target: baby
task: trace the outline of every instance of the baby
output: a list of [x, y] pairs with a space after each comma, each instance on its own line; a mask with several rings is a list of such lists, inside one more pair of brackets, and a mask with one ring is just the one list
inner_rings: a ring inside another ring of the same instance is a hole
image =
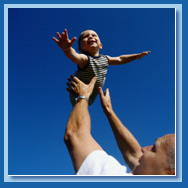
[[[78, 70], [76, 71], [75, 76], [77, 77], [85, 83], [88, 84], [94, 76], [98, 78], [97, 79], [92, 95], [90, 97], [89, 101], [89, 105], [91, 105], [95, 100], [97, 96], [98, 92], [98, 87], [103, 87], [105, 80], [105, 76], [107, 72], [108, 65], [119, 65], [123, 64], [128, 63], [134, 60], [139, 59], [150, 53], [150, 51], [139, 53], [140, 54], [123, 55], [116, 57], [111, 57], [107, 55], [100, 55], [99, 52], [101, 48], [102, 50], [102, 44], [99, 37], [95, 31], [91, 30], [87, 30], [82, 32], [78, 40], [79, 50], [82, 53], [77, 53], [72, 46], [75, 41], [76, 41], [76, 37], [75, 37], [70, 40], [68, 36], [67, 30], [65, 28], [64, 32], [63, 31], [61, 35], [57, 32], [57, 40], [54, 36], [53, 38], [54, 40], [63, 51], [66, 56], [78, 66]], [[74, 96], [70, 95], [70, 99], [73, 106], [75, 105], [76, 101]]]

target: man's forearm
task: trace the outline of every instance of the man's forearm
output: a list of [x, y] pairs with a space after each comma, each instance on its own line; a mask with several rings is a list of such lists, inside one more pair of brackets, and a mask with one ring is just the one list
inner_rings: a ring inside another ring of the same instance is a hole
[[122, 123], [117, 116], [113, 110], [106, 112], [106, 115], [113, 131], [115, 137], [120, 150], [123, 156], [125, 161], [132, 170], [138, 163], [138, 160], [141, 155], [142, 155], [141, 148], [139, 144], [135, 138], [132, 134]]
[[73, 164], [76, 173], [87, 156], [90, 151], [86, 146], [85, 143], [89, 142], [87, 138], [90, 133], [90, 129], [91, 125], [90, 122], [90, 118], [88, 110], [88, 103], [85, 99], [81, 99], [75, 105], [71, 113], [67, 124], [66, 131], [64, 136], [64, 140], [66, 144], [70, 154]]
[[88, 110], [88, 101], [84, 99], [80, 99], [75, 105], [71, 113], [68, 121], [66, 130], [67, 132], [72, 131], [76, 131], [77, 133], [79, 132], [80, 128], [84, 127], [88, 129], [90, 132], [90, 116]]
[[95, 141], [91, 135], [91, 122], [89, 113], [88, 108], [88, 100], [92, 92], [97, 79], [96, 77], [93, 78], [89, 84], [85, 84], [75, 76], [70, 76], [72, 77], [68, 79], [69, 83], [67, 83], [68, 88], [66, 89], [71, 93], [69, 94], [75, 93], [79, 96], [85, 96], [85, 98], [80, 98], [76, 103], [70, 115], [67, 125], [66, 131], [64, 136], [64, 140], [67, 147], [69, 151], [74, 167], [76, 174], [79, 169], [81, 165], [88, 155], [92, 152], [96, 150], [102, 150], [102, 149], [99, 144]]

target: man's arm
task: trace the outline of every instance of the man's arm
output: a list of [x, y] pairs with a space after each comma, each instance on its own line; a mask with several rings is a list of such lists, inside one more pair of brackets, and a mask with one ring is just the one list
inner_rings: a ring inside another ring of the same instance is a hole
[[[91, 135], [91, 123], [90, 116], [88, 110], [88, 101], [85, 99], [80, 99], [75, 105], [71, 113], [67, 124], [66, 131], [64, 136], [64, 140], [69, 151], [69, 153], [71, 157], [75, 171], [76, 172], [78, 171], [81, 165], [87, 156], [93, 151], [98, 150], [102, 150], [102, 149], [99, 144], [95, 141]], [[96, 81], [96, 77], [93, 78], [91, 82], [87, 85], [82, 82], [77, 78], [76, 77], [72, 77], [72, 79], [68, 79], [70, 83], [67, 84], [68, 86], [67, 90], [72, 93], [73, 92], [77, 94], [78, 95], [82, 95], [89, 99]]]
[[145, 52], [143, 52], [138, 54], [124, 55], [122, 55], [118, 57], [112, 57], [108, 56], [108, 58], [109, 62], [108, 60], [109, 65], [118, 65], [125, 64], [137, 59], [140, 59], [149, 53], [151, 52], [149, 51]]
[[76, 41], [76, 37], [75, 37], [70, 40], [68, 36], [67, 30], [66, 29], [62, 32], [61, 36], [57, 31], [57, 38], [58, 38], [57, 40], [54, 36], [53, 39], [63, 51], [64, 53], [70, 60], [79, 65], [80, 68], [84, 68], [88, 61], [88, 59], [86, 55], [84, 54], [80, 54], [76, 52], [74, 48], [72, 48], [73, 43]]
[[111, 101], [108, 88], [105, 92], [105, 96], [103, 93], [102, 88], [99, 88], [99, 91], [101, 102], [102, 107], [106, 116], [107, 117], [110, 124], [116, 140], [120, 150], [122, 154], [125, 161], [130, 168], [130, 169], [134, 170], [132, 169], [139, 164], [138, 160], [142, 154], [141, 149], [141, 147], [136, 139], [128, 129], [124, 126], [115, 113], [112, 108]]

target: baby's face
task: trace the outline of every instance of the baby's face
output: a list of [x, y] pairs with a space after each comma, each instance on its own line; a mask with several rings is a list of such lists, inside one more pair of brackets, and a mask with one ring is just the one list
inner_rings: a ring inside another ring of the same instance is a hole
[[99, 37], [95, 31], [91, 30], [87, 30], [81, 33], [80, 45], [79, 50], [82, 52], [86, 52], [91, 55], [98, 55], [99, 51], [99, 49], [102, 49], [102, 45], [100, 41]]

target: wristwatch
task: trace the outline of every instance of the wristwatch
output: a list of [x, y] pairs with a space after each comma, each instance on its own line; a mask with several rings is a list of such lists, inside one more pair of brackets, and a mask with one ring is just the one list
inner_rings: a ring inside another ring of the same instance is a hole
[[80, 95], [76, 98], [75, 99], [76, 104], [80, 99], [86, 99], [88, 102], [88, 98], [83, 95]]

